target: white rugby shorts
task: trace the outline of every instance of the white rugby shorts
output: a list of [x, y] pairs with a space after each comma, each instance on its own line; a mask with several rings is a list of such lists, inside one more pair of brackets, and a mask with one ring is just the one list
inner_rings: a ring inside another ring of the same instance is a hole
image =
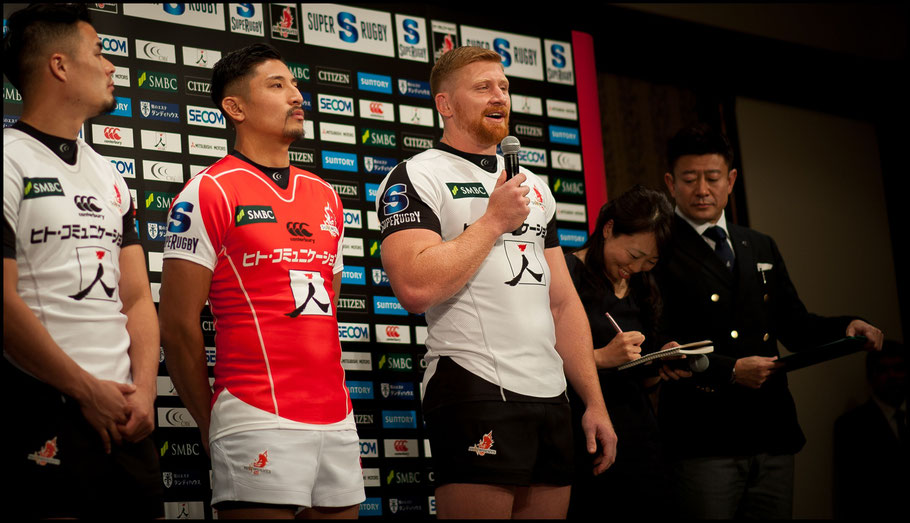
[[213, 504], [225, 501], [238, 501], [306, 507], [340, 507], [356, 505], [366, 500], [360, 460], [359, 438], [356, 430], [326, 431], [265, 429], [237, 433], [222, 437], [211, 444]]

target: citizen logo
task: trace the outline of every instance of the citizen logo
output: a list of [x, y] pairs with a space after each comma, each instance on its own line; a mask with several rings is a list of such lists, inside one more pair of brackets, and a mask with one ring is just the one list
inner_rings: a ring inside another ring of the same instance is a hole
[[86, 196], [78, 195], [74, 197], [74, 202], [78, 209], [82, 210], [82, 211], [98, 213], [103, 210], [95, 203], [95, 197], [91, 196]]
[[359, 195], [358, 186], [350, 184], [332, 181], [330, 181], [333, 188], [339, 196], [343, 197], [347, 197], [356, 199]]
[[201, 96], [209, 96], [211, 91], [211, 83], [205, 79], [191, 77], [187, 76], [185, 85], [187, 94]]
[[335, 70], [323, 68], [317, 68], [317, 81], [321, 83], [336, 85], [350, 86], [351, 82], [351, 73], [343, 70]]
[[294, 236], [303, 237], [310, 237], [313, 235], [304, 227], [309, 225], [303, 222], [287, 222], [286, 226], [289, 233]]
[[338, 308], [341, 309], [355, 311], [366, 311], [366, 297], [362, 296], [355, 296], [353, 297], [340, 297], [338, 301]]
[[103, 133], [105, 138], [115, 140], [121, 140], [120, 132], [120, 128], [114, 127], [105, 127]]
[[544, 138], [544, 131], [543, 127], [534, 125], [515, 123], [514, 130], [515, 134], [522, 136], [536, 138]]
[[432, 148], [434, 145], [432, 138], [405, 134], [403, 137], [403, 146], [408, 149], [423, 150]]
[[315, 153], [311, 150], [303, 150], [289, 149], [289, 156], [290, 162], [294, 163], [312, 165], [314, 162], [314, 157]]

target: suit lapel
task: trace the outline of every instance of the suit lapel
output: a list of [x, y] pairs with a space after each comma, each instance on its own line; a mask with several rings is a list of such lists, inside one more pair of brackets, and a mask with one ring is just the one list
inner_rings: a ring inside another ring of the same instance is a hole
[[728, 223], [727, 227], [736, 258], [735, 262], [736, 268], [736, 277], [741, 283], [739, 287], [740, 289], [748, 288], [749, 278], [754, 278], [757, 270], [753, 247], [741, 228], [733, 224]]
[[703, 272], [728, 287], [732, 287], [735, 281], [733, 273], [725, 267], [723, 263], [706, 242], [695, 230], [695, 229], [679, 216], [675, 216], [674, 242], [679, 253], [692, 258]]

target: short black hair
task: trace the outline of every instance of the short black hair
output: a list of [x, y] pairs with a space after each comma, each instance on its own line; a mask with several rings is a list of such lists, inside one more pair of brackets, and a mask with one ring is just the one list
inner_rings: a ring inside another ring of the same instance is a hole
[[679, 158], [686, 155], [695, 155], [718, 154], [722, 156], [728, 169], [733, 169], [734, 150], [732, 146], [724, 134], [703, 123], [696, 123], [683, 128], [679, 131], [668, 141], [667, 156], [669, 172], [674, 173], [675, 165]]
[[284, 62], [283, 57], [273, 46], [261, 43], [256, 43], [240, 49], [235, 50], [223, 56], [213, 67], [211, 87], [211, 96], [216, 108], [224, 112], [220, 104], [225, 97], [225, 93], [232, 85], [248, 76], [257, 65], [268, 60], [278, 60]]
[[81, 21], [91, 24], [89, 12], [85, 4], [33, 4], [12, 14], [7, 21], [8, 31], [3, 40], [4, 61], [3, 72], [13, 86], [17, 88], [24, 97], [32, 74], [42, 53], [49, 44], [58, 42], [72, 36], [77, 30], [77, 23]]

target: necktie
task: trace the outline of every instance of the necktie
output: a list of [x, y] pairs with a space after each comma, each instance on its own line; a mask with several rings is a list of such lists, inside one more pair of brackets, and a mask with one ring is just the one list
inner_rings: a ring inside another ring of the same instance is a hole
[[726, 240], [727, 236], [723, 228], [716, 226], [711, 226], [702, 234], [715, 242], [715, 252], [727, 269], [732, 271], [735, 257], [733, 252]]

